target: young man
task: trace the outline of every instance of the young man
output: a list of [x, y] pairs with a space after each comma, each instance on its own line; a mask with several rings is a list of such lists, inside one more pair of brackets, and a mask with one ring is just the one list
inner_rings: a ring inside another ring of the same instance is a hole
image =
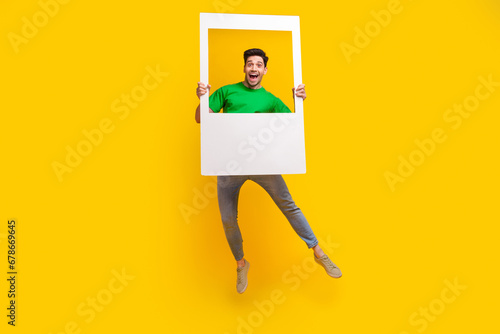
[[[329, 258], [318, 245], [318, 241], [305, 217], [293, 200], [281, 175], [237, 175], [233, 176], [218, 176], [217, 180], [219, 208], [226, 237], [237, 264], [237, 293], [243, 293], [246, 289], [248, 284], [247, 275], [250, 263], [244, 258], [241, 233], [237, 221], [237, 208], [240, 189], [246, 180], [252, 180], [265, 189], [286, 217], [295, 231], [308, 247], [313, 249], [315, 261], [325, 268], [328, 275], [335, 278], [341, 277], [341, 271]], [[291, 112], [289, 108], [278, 98], [264, 89], [261, 84], [263, 77], [267, 72], [267, 66], [268, 58], [261, 49], [249, 49], [244, 52], [244, 70], [245, 76], [244, 81], [234, 84], [224, 86], [215, 91], [209, 98], [209, 112], [219, 112], [222, 108], [225, 113]], [[207, 93], [211, 86], [198, 81], [197, 94], [198, 98]], [[292, 91], [297, 97], [306, 98], [305, 86], [302, 84]], [[195, 116], [196, 122], [200, 123], [200, 106], [197, 107]]]

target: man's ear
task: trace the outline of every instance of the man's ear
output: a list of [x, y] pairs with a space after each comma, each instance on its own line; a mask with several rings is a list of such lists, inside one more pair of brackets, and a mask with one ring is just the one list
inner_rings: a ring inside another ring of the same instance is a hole
[[267, 72], [267, 67], [265, 67], [263, 73], [264, 74], [268, 73]]

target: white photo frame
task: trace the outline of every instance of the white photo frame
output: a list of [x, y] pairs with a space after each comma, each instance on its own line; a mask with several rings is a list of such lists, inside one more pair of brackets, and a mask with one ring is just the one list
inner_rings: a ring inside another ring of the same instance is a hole
[[[303, 98], [294, 97], [295, 113], [262, 113], [256, 114], [234, 113], [209, 113], [209, 94], [205, 94], [200, 99], [201, 157], [201, 175], [243, 175], [302, 174], [306, 171], [303, 108]], [[225, 29], [287, 31], [291, 31], [292, 35], [293, 73], [294, 87], [302, 83], [301, 53], [300, 40], [300, 21], [298, 16], [256, 15], [238, 14], [200, 13], [200, 81], [209, 85], [209, 50], [208, 29]]]

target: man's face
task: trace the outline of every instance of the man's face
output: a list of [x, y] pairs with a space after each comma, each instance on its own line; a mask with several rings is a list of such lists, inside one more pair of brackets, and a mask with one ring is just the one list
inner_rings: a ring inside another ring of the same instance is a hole
[[267, 71], [267, 67], [265, 67], [262, 57], [258, 56], [251, 56], [247, 58], [246, 63], [244, 67], [245, 79], [246, 86], [253, 89], [257, 89], [261, 87], [261, 81], [263, 76]]

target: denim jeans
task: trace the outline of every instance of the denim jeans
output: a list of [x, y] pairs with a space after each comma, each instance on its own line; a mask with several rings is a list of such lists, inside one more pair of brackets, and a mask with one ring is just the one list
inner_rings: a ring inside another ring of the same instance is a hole
[[267, 191], [267, 192], [286, 217], [294, 230], [307, 245], [310, 249], [317, 245], [318, 241], [305, 217], [302, 212], [296, 205], [291, 196], [282, 175], [238, 175], [234, 176], [217, 176], [218, 200], [224, 231], [235, 260], [240, 261], [244, 256], [242, 243], [243, 241], [237, 220], [238, 200], [240, 190], [245, 181], [250, 180], [254, 181]]

